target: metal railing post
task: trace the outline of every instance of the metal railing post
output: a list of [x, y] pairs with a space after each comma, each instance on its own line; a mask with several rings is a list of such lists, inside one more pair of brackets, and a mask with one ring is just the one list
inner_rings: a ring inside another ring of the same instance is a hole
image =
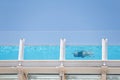
[[102, 38], [102, 56], [103, 66], [101, 68], [101, 80], [106, 80], [107, 78], [107, 67], [106, 62], [107, 58], [107, 54], [108, 50], [107, 52], [108, 41], [105, 37], [103, 40]]
[[20, 61], [17, 67], [18, 73], [18, 80], [27, 80], [27, 77], [24, 71], [21, 60], [25, 59], [24, 58], [24, 44], [25, 40], [23, 39], [24, 38], [20, 39], [19, 47], [19, 51], [18, 60], [20, 60]]
[[65, 59], [65, 49], [66, 39], [60, 39], [60, 59], [61, 61]]
[[59, 67], [60, 80], [65, 80], [64, 70], [64, 66], [63, 62], [65, 59], [65, 51], [66, 39], [60, 39], [60, 57], [61, 65]]
[[102, 60], [107, 60], [107, 46], [108, 40], [106, 39], [102, 39]]
[[20, 39], [19, 47], [19, 51], [18, 60], [23, 60], [24, 56], [24, 44], [25, 40], [24, 39]]

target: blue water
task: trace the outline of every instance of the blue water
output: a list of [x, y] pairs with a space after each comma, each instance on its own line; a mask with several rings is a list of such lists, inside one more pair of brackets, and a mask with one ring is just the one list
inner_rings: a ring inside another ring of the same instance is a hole
[[[66, 55], [65, 59], [68, 60], [101, 60], [102, 50], [101, 52], [102, 47], [100, 46], [66, 46], [66, 52], [65, 57]], [[59, 60], [59, 54], [60, 50], [59, 48], [61, 47], [57, 46], [25, 46], [24, 53], [24, 59], [27, 60]], [[19, 47], [17, 46], [0, 46], [0, 60], [17, 60], [18, 58], [18, 53]], [[111, 60], [120, 60], [120, 46], [108, 46], [108, 59]], [[89, 55], [91, 56], [87, 56], [83, 58], [81, 57], [74, 57], [73, 53], [77, 51], [83, 51], [81, 50], [87, 51], [93, 54]]]

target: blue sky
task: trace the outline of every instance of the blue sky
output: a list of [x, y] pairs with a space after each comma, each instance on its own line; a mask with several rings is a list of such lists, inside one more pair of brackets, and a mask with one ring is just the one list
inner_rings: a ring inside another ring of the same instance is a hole
[[[91, 44], [95, 43], [96, 44], [100, 42], [102, 37], [106, 37], [110, 39], [111, 40], [111, 44], [119, 44], [120, 39], [118, 36], [120, 28], [120, 0], [0, 0], [0, 31], [2, 39], [0, 40], [0, 44], [5, 44], [9, 43], [13, 40], [13, 44], [22, 37], [27, 38], [25, 39], [29, 41], [27, 42], [32, 44], [42, 43], [46, 43], [47, 45], [47, 41], [49, 42], [48, 44], [52, 42], [48, 41], [49, 33], [54, 39], [58, 39], [56, 41], [57, 44], [59, 38], [62, 37], [67, 37], [68, 41], [70, 41], [77, 44], [81, 43], [86, 44]], [[57, 33], [58, 32], [56, 31], [65, 31], [58, 35], [53, 35]], [[80, 39], [77, 40], [78, 36], [82, 38], [81, 42]], [[29, 33], [33, 33], [31, 37], [31, 39]], [[14, 36], [14, 39], [11, 39], [11, 36]], [[90, 40], [94, 39], [97, 41], [92, 41]], [[36, 40], [36, 39], [40, 40], [41, 41], [40, 42]], [[78, 34], [81, 34], [81, 33], [83, 34], [79, 36]], [[91, 36], [95, 36], [94, 38], [92, 37], [91, 39]], [[43, 35], [38, 35], [42, 33]], [[42, 38], [43, 40], [42, 42], [41, 40]], [[79, 33], [78, 32], [74, 31], [79, 31]], [[85, 31], [84, 32], [84, 33], [81, 32]], [[40, 38], [37, 37], [39, 36]], [[77, 39], [75, 40], [72, 39]], [[44, 30], [44, 34], [43, 33]]]

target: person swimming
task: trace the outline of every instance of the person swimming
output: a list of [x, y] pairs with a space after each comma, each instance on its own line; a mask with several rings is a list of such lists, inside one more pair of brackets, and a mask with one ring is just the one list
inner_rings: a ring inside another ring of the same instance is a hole
[[83, 58], [91, 55], [92, 53], [88, 51], [82, 50], [83, 51], [78, 51], [74, 53], [73, 52], [74, 57], [79, 57]]

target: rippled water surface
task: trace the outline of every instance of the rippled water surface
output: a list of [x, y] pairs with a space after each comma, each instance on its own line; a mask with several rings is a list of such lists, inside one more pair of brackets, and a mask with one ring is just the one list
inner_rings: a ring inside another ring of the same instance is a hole
[[[101, 60], [102, 50], [101, 52], [102, 47], [100, 46], [66, 46], [65, 57], [66, 60]], [[60, 50], [59, 48], [61, 47], [57, 46], [25, 46], [24, 51], [24, 59], [27, 60], [59, 60], [59, 54]], [[0, 60], [17, 60], [18, 58], [18, 53], [19, 47], [17, 46], [0, 46]], [[120, 46], [108, 46], [108, 59], [111, 60], [120, 60]], [[90, 53], [90, 55], [83, 57], [75, 57], [74, 54], [75, 52], [79, 52], [81, 51], [85, 51]]]

